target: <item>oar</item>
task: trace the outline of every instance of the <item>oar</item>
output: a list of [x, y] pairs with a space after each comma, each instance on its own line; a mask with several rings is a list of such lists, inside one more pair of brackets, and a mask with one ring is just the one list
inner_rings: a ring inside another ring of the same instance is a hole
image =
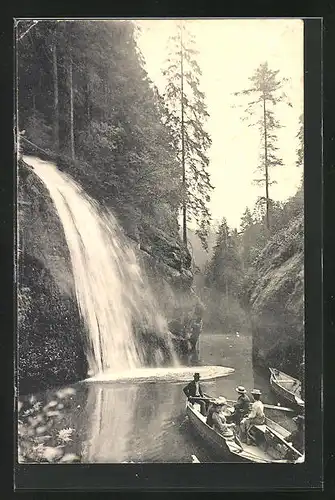
[[205, 396], [196, 396], [192, 397], [192, 400], [207, 401], [211, 400], [209, 399], [214, 399], [207, 396], [203, 395]]
[[[296, 413], [294, 412], [296, 411], [291, 408], [273, 405], [268, 404], [264, 403], [264, 407], [265, 409], [269, 409], [278, 410], [291, 413]], [[213, 399], [213, 398], [206, 394], [203, 395], [205, 396], [193, 397], [191, 398], [195, 400], [201, 400], [206, 401]], [[227, 403], [229, 407], [233, 402], [228, 400]]]
[[295, 413], [295, 410], [291, 409], [293, 408], [290, 408], [279, 406], [267, 404], [263, 403], [265, 404], [263, 405], [265, 409], [270, 409], [283, 411], [293, 413]]
[[[291, 408], [279, 406], [267, 404], [265, 402], [263, 405], [265, 409], [266, 409], [280, 410], [285, 412], [296, 413], [294, 412], [296, 411]], [[229, 407], [233, 408], [234, 401], [227, 401]]]

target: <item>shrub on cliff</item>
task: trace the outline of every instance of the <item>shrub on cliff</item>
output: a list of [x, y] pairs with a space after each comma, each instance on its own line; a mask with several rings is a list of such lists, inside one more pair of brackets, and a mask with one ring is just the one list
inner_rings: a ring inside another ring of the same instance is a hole
[[73, 452], [73, 440], [76, 433], [74, 428], [70, 427], [63, 427], [64, 415], [64, 408], [76, 392], [74, 388], [66, 388], [57, 392], [51, 400], [43, 403], [34, 396], [25, 401], [20, 400], [17, 402], [18, 418], [18, 459], [19, 463], [67, 463], [80, 462], [82, 458]]

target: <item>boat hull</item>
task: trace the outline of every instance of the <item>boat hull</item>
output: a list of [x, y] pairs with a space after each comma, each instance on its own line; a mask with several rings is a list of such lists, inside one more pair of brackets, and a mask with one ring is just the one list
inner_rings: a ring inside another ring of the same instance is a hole
[[[301, 399], [297, 394], [281, 383], [281, 379], [285, 377], [288, 383], [292, 382], [292, 387], [295, 383], [300, 389], [300, 383], [298, 380], [272, 368], [270, 368], [270, 383], [271, 389], [281, 403], [285, 404], [290, 406], [296, 410], [301, 411], [304, 407], [304, 403]], [[297, 401], [296, 396], [298, 396], [298, 400]], [[300, 399], [301, 403], [299, 401]]]
[[186, 413], [192, 426], [195, 431], [203, 440], [206, 445], [215, 455], [219, 459], [223, 461], [237, 461], [241, 462], [246, 461], [243, 457], [241, 457], [237, 454], [231, 452], [224, 438], [215, 432], [215, 431], [199, 418], [196, 411], [195, 412], [189, 403], [186, 408]]
[[220, 435], [216, 431], [206, 424], [205, 419], [200, 413], [200, 412], [194, 409], [190, 403], [187, 403], [186, 409], [186, 413], [193, 428], [202, 439], [206, 447], [212, 452], [219, 462], [243, 462], [264, 463], [279, 462], [282, 460], [274, 460], [257, 447], [254, 447], [243, 444], [243, 448], [236, 443], [234, 439], [227, 439]]
[[[248, 462], [269, 463], [292, 462], [292, 460], [283, 459], [279, 457], [274, 457], [272, 453], [258, 446], [252, 446], [244, 444], [242, 448], [234, 439], [228, 439], [218, 433], [212, 428], [206, 424], [206, 421], [199, 411], [194, 408], [191, 403], [187, 402], [186, 407], [186, 414], [192, 427], [197, 434], [203, 441], [206, 447], [211, 450], [212, 454], [216, 457], [219, 462], [225, 461], [234, 462]], [[275, 433], [277, 437], [275, 437], [278, 445], [278, 438], [281, 446], [285, 445], [287, 452], [289, 445], [284, 441], [290, 433], [278, 424], [267, 418], [266, 419], [266, 424], [262, 426], [255, 426], [254, 430], [257, 435], [261, 430], [261, 434], [265, 432], [272, 434]], [[295, 458], [301, 454], [293, 449]]]

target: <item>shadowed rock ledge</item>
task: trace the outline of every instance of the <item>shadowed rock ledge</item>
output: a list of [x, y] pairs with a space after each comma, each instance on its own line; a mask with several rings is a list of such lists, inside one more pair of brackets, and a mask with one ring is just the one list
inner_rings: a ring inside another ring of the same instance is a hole
[[259, 257], [256, 263], [256, 271], [248, 291], [249, 297], [249, 311], [252, 324], [253, 340], [253, 356], [255, 364], [265, 367], [274, 366], [295, 376], [299, 376], [299, 366], [303, 359], [304, 345], [304, 256], [303, 239], [304, 229], [303, 216], [299, 216], [290, 222], [287, 226], [271, 239]]

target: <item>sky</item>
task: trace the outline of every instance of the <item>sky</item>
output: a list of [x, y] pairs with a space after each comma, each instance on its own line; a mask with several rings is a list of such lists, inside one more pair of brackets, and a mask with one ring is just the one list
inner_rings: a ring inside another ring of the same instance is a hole
[[[254, 173], [259, 161], [260, 145], [259, 133], [242, 121], [244, 105], [248, 102], [245, 98], [235, 97], [233, 93], [250, 87], [249, 78], [260, 64], [267, 61], [271, 70], [279, 70], [278, 77], [290, 79], [284, 88], [293, 108], [281, 104], [276, 106], [277, 117], [284, 127], [278, 133], [278, 147], [285, 166], [272, 169], [272, 177], [277, 183], [270, 187], [270, 197], [275, 200], [283, 201], [295, 193], [301, 180], [302, 171], [295, 166], [297, 143], [296, 135], [299, 127], [299, 117], [303, 111], [303, 21], [299, 19], [210, 19], [202, 20], [185, 20], [187, 29], [196, 37], [196, 47], [199, 52], [197, 61], [202, 71], [200, 89], [204, 92], [209, 116], [206, 128], [212, 139], [212, 145], [209, 151], [211, 182], [215, 188], [211, 195], [210, 209], [214, 221], [226, 217], [229, 226], [239, 228], [241, 217], [247, 206], [252, 209], [258, 197], [263, 195], [264, 188], [254, 184], [252, 180], [260, 176]], [[163, 91], [166, 83], [161, 72], [166, 63], [168, 39], [175, 31], [175, 20], [163, 19], [137, 21], [141, 28], [138, 44], [144, 57], [148, 74], [159, 90]]]

